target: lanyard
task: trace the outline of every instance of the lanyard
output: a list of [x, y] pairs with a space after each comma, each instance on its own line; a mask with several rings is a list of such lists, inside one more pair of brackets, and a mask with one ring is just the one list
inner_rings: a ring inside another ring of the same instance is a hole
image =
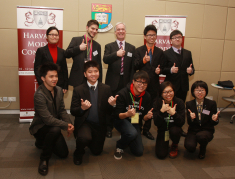
[[[135, 102], [131, 93], [130, 94], [131, 98], [133, 102], [133, 106], [136, 110], [135, 106]], [[139, 102], [140, 104], [140, 99]]]
[[[88, 48], [88, 46], [87, 46], [87, 56], [88, 56], [88, 54], [90, 53], [90, 50], [91, 50], [91, 45], [92, 45], [92, 38], [91, 37], [90, 48]], [[87, 41], [87, 35], [86, 35], [86, 43], [87, 43], [87, 45], [88, 45], [88, 41]], [[89, 49], [89, 50], [88, 50]]]
[[[169, 113], [169, 116], [167, 122], [167, 129], [168, 131], [168, 127], [171, 115]], [[171, 102], [171, 109], [173, 105], [172, 102], [171, 100]]]

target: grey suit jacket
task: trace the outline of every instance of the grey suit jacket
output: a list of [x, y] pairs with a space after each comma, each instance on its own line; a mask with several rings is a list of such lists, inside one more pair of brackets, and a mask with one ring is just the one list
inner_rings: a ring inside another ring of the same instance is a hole
[[56, 100], [56, 109], [52, 98], [52, 97], [50, 93], [44, 85], [45, 84], [41, 84], [37, 90], [34, 95], [34, 101], [35, 115], [33, 119], [32, 123], [29, 129], [29, 130], [32, 135], [36, 133], [41, 128], [45, 125], [52, 126], [57, 126], [66, 131], [68, 127], [68, 123], [71, 123], [70, 116], [66, 111], [65, 108], [63, 99], [63, 95], [62, 88], [61, 88], [57, 86], [55, 87], [57, 91]]

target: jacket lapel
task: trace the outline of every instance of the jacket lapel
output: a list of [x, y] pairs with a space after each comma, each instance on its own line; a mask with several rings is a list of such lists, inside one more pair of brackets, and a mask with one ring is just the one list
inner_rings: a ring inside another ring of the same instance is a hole
[[179, 67], [179, 62], [176, 54], [172, 47], [170, 48], [170, 52], [174, 58], [176, 62], [176, 66]]
[[[45, 48], [45, 53], [48, 60], [49, 61], [53, 62], [53, 59], [50, 53], [48, 45], [46, 47], [48, 48]], [[58, 54], [58, 51], [57, 52]]]
[[[46, 94], [47, 98], [50, 99], [51, 103], [52, 101], [53, 108], [54, 112], [53, 110], [54, 114], [56, 114], [55, 110], [56, 112], [54, 104], [52, 97], [52, 96], [49, 91], [44, 85], [43, 83], [42, 85], [42, 89], [44, 94]], [[59, 104], [57, 102], [56, 100], [56, 104]], [[58, 92], [57, 91], [57, 93], [58, 93]]]

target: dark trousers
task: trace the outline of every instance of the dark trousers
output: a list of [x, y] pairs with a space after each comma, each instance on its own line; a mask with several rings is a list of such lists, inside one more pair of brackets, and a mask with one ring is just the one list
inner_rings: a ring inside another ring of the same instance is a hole
[[64, 138], [59, 127], [49, 126], [44, 125], [40, 130], [39, 128], [38, 132], [33, 136], [35, 137], [38, 144], [42, 146], [43, 146], [41, 156], [40, 154], [40, 159], [43, 160], [49, 160], [52, 154], [53, 153], [57, 155], [58, 157], [65, 158], [68, 156], [68, 148]]
[[82, 124], [82, 126], [76, 131], [78, 131], [76, 135], [76, 149], [74, 153], [74, 155], [78, 157], [82, 157], [83, 156], [85, 152], [84, 148], [87, 146], [91, 151], [93, 155], [100, 155], [103, 150], [103, 148], [105, 140], [106, 129], [103, 128], [96, 124], [92, 124], [86, 121]]
[[[120, 91], [123, 87], [124, 89], [124, 84], [123, 75], [120, 75], [120, 79], [119, 80], [117, 89], [113, 91], [112, 92], [113, 97], [115, 97], [118, 91]], [[114, 119], [115, 118], [113, 114], [112, 114], [110, 119], [107, 118], [106, 125], [107, 123], [107, 131], [112, 131], [114, 126], [113, 127]]]
[[[165, 141], [165, 131], [158, 131], [156, 142], [155, 151], [156, 156], [160, 159], [163, 159], [168, 155], [169, 141]], [[177, 144], [178, 144], [181, 136], [181, 128], [177, 126], [172, 126], [169, 130], [169, 136], [172, 141], [172, 143]]]
[[185, 104], [185, 102], [187, 94], [188, 91], [184, 91], [180, 88], [179, 90], [175, 92], [175, 96], [178, 98], [182, 99]]
[[190, 152], [195, 152], [197, 144], [198, 143], [200, 144], [200, 148], [203, 150], [206, 150], [206, 147], [209, 142], [213, 139], [213, 133], [208, 131], [202, 131], [195, 133], [197, 132], [193, 132], [189, 131], [185, 139], [185, 141], [184, 145], [186, 149]]
[[124, 149], [128, 147], [129, 146], [131, 152], [136, 156], [142, 156], [143, 154], [143, 149], [144, 149], [142, 141], [141, 133], [139, 124], [132, 124], [126, 119], [121, 120], [119, 119], [114, 121], [114, 126], [121, 134], [121, 139], [117, 141], [116, 146], [116, 148]]

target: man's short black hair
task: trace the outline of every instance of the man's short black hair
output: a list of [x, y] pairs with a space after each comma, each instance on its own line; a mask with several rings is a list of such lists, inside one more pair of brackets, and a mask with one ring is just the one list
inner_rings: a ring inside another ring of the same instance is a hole
[[140, 79], [146, 80], [146, 81], [149, 85], [149, 77], [148, 73], [142, 70], [141, 70], [137, 72], [136, 72], [133, 77], [133, 80], [137, 81], [135, 80]]
[[200, 87], [205, 89], [206, 93], [205, 97], [206, 95], [207, 97], [208, 91], [208, 87], [207, 83], [201, 80], [199, 80], [197, 81], [192, 84], [191, 91], [192, 96], [195, 98], [194, 91], [197, 87]]
[[147, 25], [144, 30], [144, 35], [146, 35], [148, 31], [153, 30], [155, 32], [156, 32], [157, 35], [157, 31], [156, 27], [153, 25]]
[[88, 69], [88, 68], [92, 67], [96, 67], [99, 71], [99, 64], [95, 61], [89, 61], [85, 63], [84, 64], [84, 71], [85, 73]]
[[180, 34], [182, 36], [183, 36], [182, 32], [178, 30], [173, 30], [175, 31], [172, 31], [170, 35], [170, 39], [172, 39], [173, 36]]
[[173, 84], [169, 81], [165, 81], [161, 83], [160, 86], [159, 91], [159, 95], [162, 95], [163, 92], [166, 87], [170, 86], [173, 90], [175, 93], [175, 88]]
[[53, 26], [52, 26], [48, 28], [46, 32], [47, 37], [52, 30], [56, 30], [58, 33], [59, 35], [59, 31], [57, 27]]
[[45, 63], [44, 64], [40, 66], [39, 71], [40, 77], [44, 77], [45, 78], [49, 70], [50, 71], [57, 71], [57, 75], [59, 71], [59, 66], [56, 64], [52, 62], [47, 62]]
[[87, 23], [88, 28], [89, 27], [94, 24], [98, 26], [99, 28], [99, 22], [96, 20], [89, 20]]

